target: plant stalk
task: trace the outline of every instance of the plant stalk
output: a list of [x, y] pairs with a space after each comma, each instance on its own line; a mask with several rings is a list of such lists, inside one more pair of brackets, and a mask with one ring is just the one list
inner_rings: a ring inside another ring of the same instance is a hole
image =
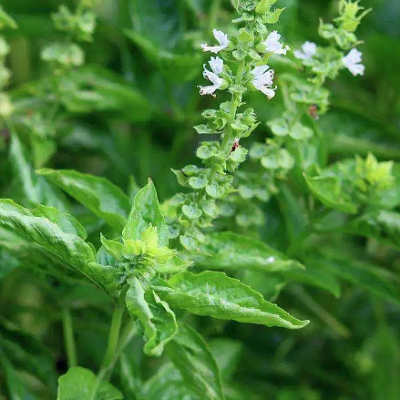
[[71, 311], [69, 308], [63, 308], [62, 313], [63, 328], [64, 338], [65, 347], [67, 355], [68, 367], [70, 368], [78, 365], [76, 346], [74, 335], [73, 323]]

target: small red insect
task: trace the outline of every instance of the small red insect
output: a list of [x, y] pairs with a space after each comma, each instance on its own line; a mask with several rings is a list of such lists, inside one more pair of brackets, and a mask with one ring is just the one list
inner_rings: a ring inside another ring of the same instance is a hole
[[231, 152], [233, 152], [240, 146], [239, 143], [239, 139], [237, 138], [235, 138], [234, 142], [231, 149]]
[[318, 110], [318, 106], [315, 104], [314, 104], [309, 107], [309, 114], [313, 119], [317, 120], [319, 119]]

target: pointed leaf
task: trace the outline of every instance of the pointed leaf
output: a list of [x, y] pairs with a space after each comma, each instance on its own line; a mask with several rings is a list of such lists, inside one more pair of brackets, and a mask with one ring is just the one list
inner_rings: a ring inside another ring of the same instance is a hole
[[84, 174], [70, 170], [58, 170], [43, 169], [38, 171], [39, 174], [44, 176], [94, 213], [105, 221], [119, 233], [122, 229], [126, 222], [130, 207], [130, 201], [128, 196], [119, 188], [105, 178]]
[[139, 191], [135, 197], [133, 206], [129, 215], [129, 219], [127, 224], [124, 228], [122, 234], [125, 239], [140, 240], [144, 231], [150, 226], [156, 227], [158, 232], [158, 243], [160, 246], [164, 246], [168, 245], [168, 229], [162, 214], [160, 208], [155, 187], [151, 180], [147, 185]]
[[113, 268], [96, 264], [94, 251], [91, 246], [80, 237], [70, 231], [71, 226], [66, 227], [65, 222], [61, 227], [46, 217], [39, 217], [27, 209], [18, 205], [11, 200], [0, 200], [0, 225], [9, 229], [19, 234], [42, 247], [53, 254], [57, 256], [91, 279], [105, 290], [111, 294], [116, 289], [116, 285]]
[[216, 362], [204, 339], [192, 328], [186, 325], [180, 325], [179, 330], [175, 337], [166, 347], [169, 357], [181, 374], [187, 387], [199, 395], [201, 399], [218, 400], [223, 400], [224, 398], [220, 373]]
[[169, 279], [166, 286], [157, 286], [155, 289], [162, 299], [166, 300], [171, 306], [184, 309], [192, 313], [224, 320], [233, 320], [244, 323], [251, 323], [269, 326], [277, 326], [292, 329], [298, 329], [307, 325], [310, 321], [302, 321], [295, 318], [275, 304], [268, 302], [257, 292], [235, 279], [231, 278], [220, 272], [206, 271], [199, 274], [184, 272], [176, 275]]
[[147, 381], [143, 387], [141, 394], [143, 399], [150, 400], [175, 400], [179, 399], [186, 400], [199, 400], [204, 399], [203, 394], [199, 397], [196, 393], [192, 391], [184, 381], [180, 373], [172, 363], [166, 363]]

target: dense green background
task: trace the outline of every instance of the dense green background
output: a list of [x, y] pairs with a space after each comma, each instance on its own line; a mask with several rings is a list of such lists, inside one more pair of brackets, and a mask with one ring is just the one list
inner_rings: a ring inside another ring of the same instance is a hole
[[[87, 56], [87, 78], [83, 86], [90, 91], [93, 76], [114, 72], [116, 81], [129, 87], [129, 93], [117, 91], [88, 106], [74, 99], [57, 132], [58, 151], [48, 165], [54, 168], [72, 168], [108, 178], [125, 189], [129, 187], [130, 176], [134, 176], [139, 185], [143, 185], [150, 175], [154, 179], [162, 201], [179, 189], [170, 168], [178, 168], [193, 161], [198, 139], [192, 127], [200, 121], [200, 111], [213, 99], [200, 98], [196, 85], [202, 83], [201, 66], [205, 59], [197, 48], [214, 26], [223, 27], [230, 21], [231, 9], [227, 0], [214, 15], [207, 0], [104, 0], [98, 9], [99, 23], [94, 42], [85, 45]], [[387, 304], [361, 289], [344, 285], [339, 299], [316, 289], [305, 289], [292, 285], [280, 295], [279, 305], [313, 321], [306, 329], [296, 332], [230, 323], [210, 322], [202, 326], [202, 333], [209, 338], [224, 335], [237, 342], [239, 371], [234, 377], [237, 384], [260, 394], [254, 399], [304, 400], [400, 400], [400, 318], [399, 305]], [[365, 76], [356, 78], [345, 72], [331, 86], [331, 110], [320, 120], [324, 135], [329, 138], [329, 156], [331, 161], [355, 154], [366, 155], [370, 150], [381, 160], [400, 160], [400, 2], [396, 0], [363, 0], [363, 6], [374, 8], [359, 27], [358, 36], [365, 42], [361, 47], [366, 67]], [[66, 367], [61, 335], [59, 308], [55, 303], [56, 281], [50, 289], [38, 276], [18, 269], [0, 282], [0, 318], [6, 317], [38, 337], [47, 347], [40, 368], [48, 378], [50, 391], [55, 389], [56, 373], [63, 373]], [[35, 93], [35, 82], [46, 78], [48, 71], [40, 59], [41, 48], [61, 34], [54, 29], [50, 14], [56, 10], [61, 1], [2, 0], [2, 6], [18, 21], [19, 29], [5, 34], [12, 48], [8, 63], [13, 73], [11, 90], [16, 101]], [[108, 327], [109, 304], [94, 291], [89, 293], [69, 292], [68, 297], [80, 303], [75, 307], [82, 364], [90, 368], [99, 364]], [[329, 21], [335, 14], [336, 1], [304, 0], [278, 0], [287, 7], [278, 27], [289, 43], [300, 44], [305, 40], [319, 41], [317, 30], [319, 17]], [[372, 252], [376, 264], [400, 270], [398, 252], [358, 238], [341, 242], [340, 253], [362, 254]], [[18, 200], [18, 188], [13, 184], [8, 156], [8, 132], [3, 130], [0, 135], [0, 189], [3, 196]], [[278, 247], [284, 247], [285, 224], [277, 219], [270, 219], [262, 231], [268, 242]], [[279, 103], [267, 102], [263, 96], [256, 93], [250, 100], [261, 119], [267, 120]], [[25, 337], [24, 348], [34, 355], [40, 351], [42, 345]], [[80, 215], [89, 227], [92, 217], [77, 206], [75, 215]], [[261, 125], [256, 135], [259, 140], [268, 134], [267, 126]], [[158, 361], [145, 361], [145, 374], [152, 370]], [[273, 200], [266, 208], [266, 214], [274, 214], [276, 206]], [[19, 363], [28, 362], [28, 356], [22, 354]], [[53, 370], [51, 359], [56, 360], [57, 371]], [[342, 238], [329, 238], [339, 242]]]

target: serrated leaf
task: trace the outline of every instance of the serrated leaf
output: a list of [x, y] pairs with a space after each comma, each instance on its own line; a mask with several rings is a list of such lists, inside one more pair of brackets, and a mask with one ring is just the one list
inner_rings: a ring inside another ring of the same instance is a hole
[[225, 320], [233, 320], [238, 322], [259, 324], [267, 326], [277, 326], [292, 329], [298, 329], [305, 326], [310, 322], [298, 320], [276, 305], [266, 301], [259, 293], [235, 279], [229, 277], [222, 272], [206, 271], [199, 274], [185, 272], [175, 275], [167, 281], [167, 286], [156, 286], [155, 291], [173, 307], [181, 308], [195, 314]]
[[130, 287], [126, 295], [126, 302], [127, 308], [132, 317], [138, 319], [144, 328], [146, 343], [143, 349], [147, 355], [154, 356], [161, 356], [165, 345], [173, 338], [176, 333], [178, 328], [174, 314], [167, 303], [161, 300], [157, 294], [151, 290], [145, 290], [139, 279], [135, 278], [130, 281]]
[[117, 231], [120, 232], [126, 223], [130, 208], [130, 201], [128, 196], [119, 188], [106, 179], [99, 177], [81, 173], [71, 170], [57, 170], [43, 169], [38, 171], [40, 175], [44, 176], [86, 207], [99, 217], [104, 219], [107, 223]]
[[[109, 383], [103, 381], [98, 384], [98, 378], [93, 372], [85, 368], [79, 367], [74, 367], [69, 369], [67, 373], [63, 375], [59, 378], [59, 384], [57, 400], [90, 400], [94, 399], [111, 400], [122, 400], [123, 396], [122, 393]], [[96, 397], [92, 397], [92, 393], [98, 388]]]
[[287, 271], [295, 269], [304, 269], [303, 265], [297, 261], [291, 260], [281, 253], [270, 247], [261, 241], [231, 232], [219, 232], [208, 235], [208, 243], [200, 247], [198, 254], [194, 254], [192, 258], [196, 265], [204, 268], [211, 269], [244, 270], [242, 269], [265, 271]]
[[204, 339], [192, 328], [186, 325], [180, 325], [179, 330], [172, 341], [166, 347], [169, 357], [182, 376], [184, 381], [185, 385], [203, 399], [216, 400], [225, 400], [223, 392], [219, 369], [215, 360]]
[[155, 187], [151, 180], [147, 185], [139, 191], [135, 197], [133, 206], [129, 215], [128, 222], [123, 230], [122, 235], [125, 239], [140, 240], [144, 231], [150, 226], [157, 228], [159, 246], [168, 246], [168, 229], [161, 211]]

